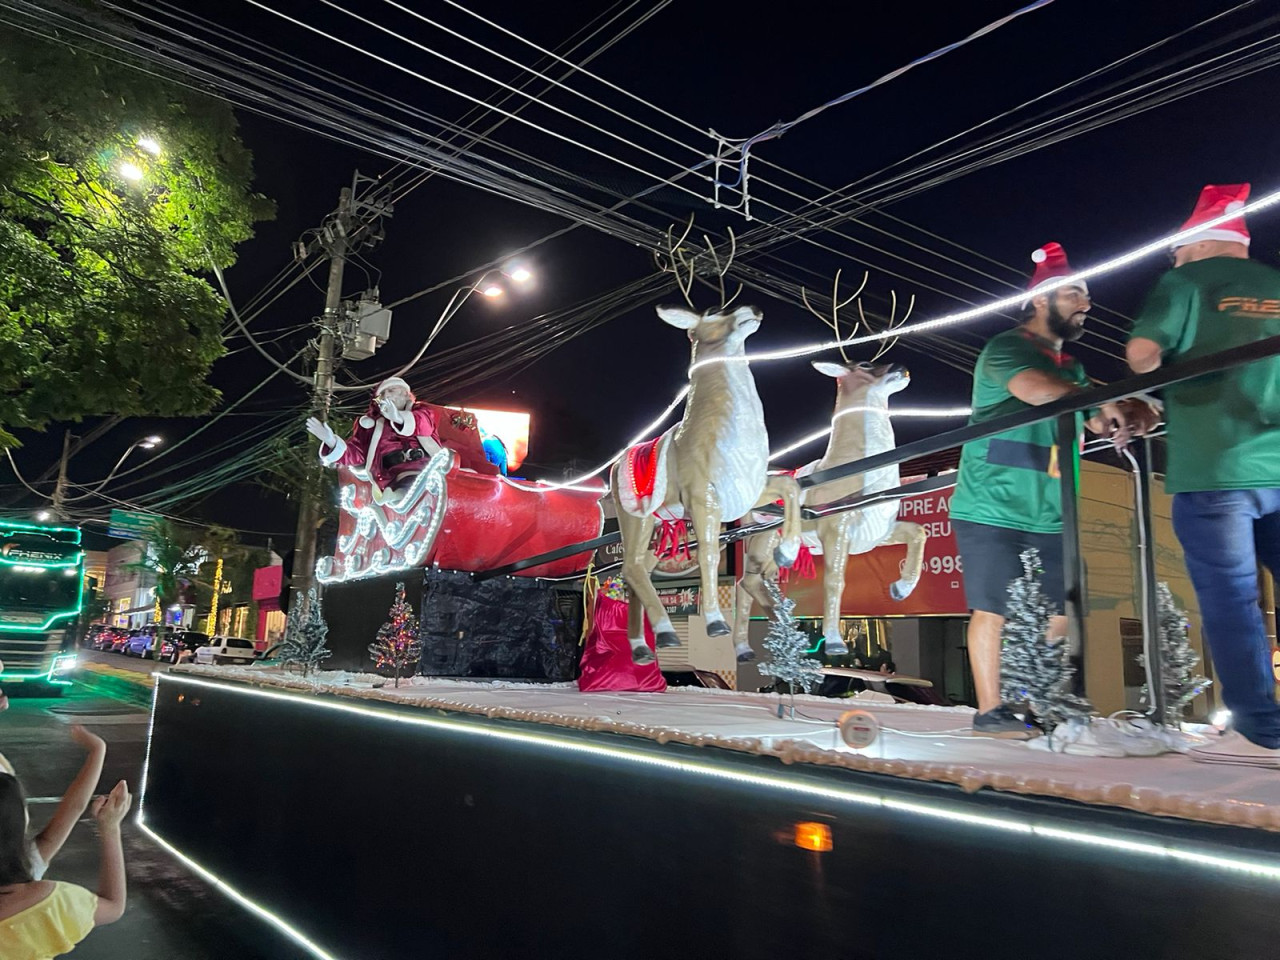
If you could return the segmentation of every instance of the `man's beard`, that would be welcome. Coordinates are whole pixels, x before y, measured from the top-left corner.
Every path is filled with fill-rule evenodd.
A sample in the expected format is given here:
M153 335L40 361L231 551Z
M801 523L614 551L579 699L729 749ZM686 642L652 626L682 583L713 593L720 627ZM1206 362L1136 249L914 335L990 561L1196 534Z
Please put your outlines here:
M1048 327L1053 336L1065 342L1071 342L1079 339L1084 332L1083 323L1077 324L1072 323L1069 317L1063 315L1058 308L1057 304L1051 302L1048 307Z

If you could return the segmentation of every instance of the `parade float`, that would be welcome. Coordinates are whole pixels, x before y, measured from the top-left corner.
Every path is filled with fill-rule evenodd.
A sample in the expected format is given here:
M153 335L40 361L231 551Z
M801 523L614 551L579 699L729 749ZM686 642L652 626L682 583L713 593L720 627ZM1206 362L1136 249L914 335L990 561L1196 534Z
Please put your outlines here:
M899 461L1010 426L1022 413L895 449L891 429L875 420L906 373L894 365L831 365L840 397L857 392L862 424L874 424L853 464L824 458L808 477L764 474L760 452L770 449L748 364L734 364L761 312L722 304L724 309L664 311L662 319L691 332L694 391L679 425L618 459L612 478L631 600L615 580L597 597L601 617L587 630L565 628L558 577L577 594L601 535L602 484L537 484L501 477L451 412L380 392L347 442L314 425L324 459L339 467L342 517L336 552L318 565L324 589L296 624L291 663L239 668L181 667L158 677L139 820L151 837L315 957L503 956L624 957L874 957L894 955L1187 957L1265 955L1280 929L1280 781L1273 770L1196 765L1180 753L1192 737L1171 715L1112 719L1117 748L1086 755L970 736L971 709L806 695L827 669L798 643L789 600L768 575L796 563L805 530L839 558L896 538L909 547L918 537L886 504L948 483L946 476L899 484ZM661 554L689 551L706 581L721 540L755 562L736 569L761 575L771 627L757 653L785 693L665 685L652 655L675 638L646 586ZM361 619L381 621L395 592L395 612L381 630L357 637L379 662L397 662L394 681L371 666L341 670L325 645ZM704 583L700 630L732 645L731 629ZM876 588L905 603L920 573L916 558ZM858 540L855 523L824 530L819 519L872 508L882 515ZM391 461L417 467L377 476L370 450L423 450ZM563 674L565 644L584 660L583 684ZM421 628L408 624L402 582L416 587ZM1076 396L1030 413L1055 417L1087 402ZM705 509L712 484L734 490L717 513ZM1036 624L1034 581L1021 586L1029 624ZM418 672L402 678L399 662L417 656ZM826 495L824 482L863 478Z

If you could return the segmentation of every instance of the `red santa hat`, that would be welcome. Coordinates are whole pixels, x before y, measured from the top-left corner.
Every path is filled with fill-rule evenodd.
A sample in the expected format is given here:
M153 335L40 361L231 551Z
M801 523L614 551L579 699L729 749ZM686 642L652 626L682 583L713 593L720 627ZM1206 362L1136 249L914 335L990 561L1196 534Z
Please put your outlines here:
M1207 185L1203 188L1191 217L1182 226L1180 232L1194 229L1198 225L1243 209L1250 193L1250 183L1223 185ZM1195 233L1175 243L1174 248L1204 240L1217 240L1243 243L1247 246L1250 242L1250 235L1243 217L1241 216L1217 224Z
M412 389L406 381L399 377L393 376L382 381L375 390L375 397L381 396L385 392L394 387L401 387L412 395Z
M1031 259L1036 266L1028 284L1028 298L1023 305L1030 303L1030 297L1043 292L1061 278L1072 276L1074 272L1069 264L1064 248L1057 242L1049 242L1031 253ZM1075 287L1083 292L1088 293L1087 284L1082 278L1069 284L1056 283L1056 288L1067 286Z

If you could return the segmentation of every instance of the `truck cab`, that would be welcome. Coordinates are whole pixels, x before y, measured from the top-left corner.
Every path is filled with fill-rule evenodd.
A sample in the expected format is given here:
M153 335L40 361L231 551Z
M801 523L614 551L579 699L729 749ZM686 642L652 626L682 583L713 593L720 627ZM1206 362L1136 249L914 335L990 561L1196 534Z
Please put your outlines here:
M56 696L70 681L68 677L77 661L73 628L83 606L84 556L79 529L0 520L0 662L0 680L6 687L15 684L34 685Z

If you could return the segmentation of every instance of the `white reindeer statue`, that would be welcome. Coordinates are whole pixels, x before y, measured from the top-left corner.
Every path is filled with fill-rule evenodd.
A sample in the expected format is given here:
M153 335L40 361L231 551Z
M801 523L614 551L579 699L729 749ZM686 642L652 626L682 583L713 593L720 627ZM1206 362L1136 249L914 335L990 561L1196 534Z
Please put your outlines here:
M670 266L659 264L674 273L688 307L658 307L661 320L687 332L692 345L690 385L681 422L652 443L632 448L614 465L610 480L623 542L623 576L631 592L628 635L635 663L650 663L654 658L644 639L641 613L647 613L660 648L680 645L650 577L658 558L653 541L656 524L662 523L657 550L677 547L681 533L687 538L690 529L697 542L702 611L708 636L727 636L732 632L719 607L717 587L721 524L738 520L757 506L782 499L785 519L772 549L772 563L785 568L794 563L800 548L799 486L793 478L768 476L769 447L763 412L749 364L743 360L745 340L758 329L763 315L756 307L729 308L734 297L724 297L724 278L733 257L732 240L728 259L722 266L709 239L703 261L709 261L719 281L720 307L700 312L693 307L690 291L699 274L699 256L686 253L682 247L688 228L679 242L669 242Z
M908 549L901 578L889 585L889 595L897 602L908 597L920 579L927 532L920 524L898 521L899 501L892 500L803 521L802 538L808 549L824 557L824 651L829 655L848 654L848 647L840 635L839 624L847 558L883 545L905 543ZM909 371L898 363L876 363L894 342L886 339L870 362L851 363L841 348L843 363L813 362L812 367L837 381L837 394L828 446L822 458L796 471L798 477L894 449L896 445L887 399L909 385ZM739 661L754 659L746 631L754 602L772 616L772 606L764 581L778 575L769 555L779 535L776 530L749 538L745 547L744 573L737 586L734 640ZM802 503L827 503L893 488L901 481L897 464L827 483L803 491ZM859 294L838 301L839 276L837 272L831 321L811 310L841 338L838 312ZM895 323L896 296L887 326L901 326L911 312Z

